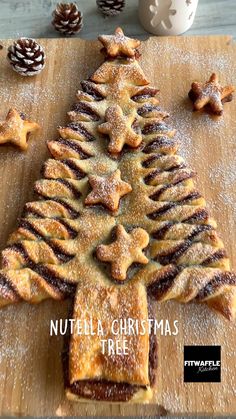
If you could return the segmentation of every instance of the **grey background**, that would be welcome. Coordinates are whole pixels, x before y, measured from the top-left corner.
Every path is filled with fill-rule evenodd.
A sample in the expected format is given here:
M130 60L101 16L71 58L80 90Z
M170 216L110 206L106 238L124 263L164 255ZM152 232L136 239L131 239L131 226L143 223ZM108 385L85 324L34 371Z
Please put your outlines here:
M33 37L37 38L44 37L56 37L60 36L51 25L51 14L58 0L0 0L0 39L15 38L22 36ZM148 35L139 23L137 10L138 8L138 0L126 0L126 7L123 13L119 17L105 18L98 12L96 5L96 0L77 0L79 7L84 14L84 27L78 36L87 39L92 39L97 38L98 33L111 33L117 25L121 25L126 32L130 35L145 39ZM232 35L236 40L236 0L199 0L199 4L195 20L193 26L187 33L188 35L223 34L227 34Z

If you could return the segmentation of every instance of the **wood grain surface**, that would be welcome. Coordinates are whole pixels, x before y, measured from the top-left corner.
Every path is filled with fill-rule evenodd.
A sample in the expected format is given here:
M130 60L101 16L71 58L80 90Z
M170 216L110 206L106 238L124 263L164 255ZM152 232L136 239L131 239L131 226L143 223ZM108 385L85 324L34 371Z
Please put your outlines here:
M174 319L179 320L179 334L175 336L159 336L158 357L159 361L158 376L153 403L145 406L123 405L114 405L102 403L74 404L65 400L60 353L64 338L49 336L49 320L68 316L69 301L61 303L47 301L37 306L31 306L25 303L5 308L0 313L0 414L5 415L57 416L118 416L138 416L189 414L228 415L236 413L236 337L235 324L228 322L204 306L191 304L183 306L172 302L156 305L157 318L167 320L172 324ZM178 129L180 152L198 173L197 182L199 189L207 199L235 269L236 253L235 239L236 227L236 101L225 104L224 116L216 120L205 114L194 114L186 94L193 79L205 80L213 70L218 72L223 83L236 82L236 48L229 36L207 37L150 38L142 47L141 65L153 84L161 90L160 99L164 108L171 112L170 123ZM80 80L88 77L102 61L97 42L70 39L66 40L40 40L47 53L47 64L44 71L35 78L23 78L14 73L5 59L6 48L10 41L0 41L4 48L0 52L0 120L4 118L10 106L14 106L41 124L41 132L31 138L28 153L22 153L11 146L0 146L0 194L1 198L0 215L0 247L4 248L9 234L14 228L21 213L24 203L33 198L33 182L40 177L40 168L47 155L46 141L56 136L56 126L65 122L66 112L72 105ZM222 345L222 383L183 383L183 348L185 344Z
M23 36L38 38L46 38L50 37L57 38L61 36L53 28L51 24L51 14L59 0L0 0L0 38L16 38ZM79 0L77 2L84 15L84 26L82 31L77 36L87 39L94 39L101 30L105 33L110 33L119 25L123 27L125 31L129 31L130 35L146 39L149 35L142 27L139 22L138 13L138 0L126 0L126 5L124 10L119 16L105 19L102 14L98 12L96 5L96 0ZM236 13L235 0L199 0L196 16L192 28L186 33L189 35L228 34L236 38Z

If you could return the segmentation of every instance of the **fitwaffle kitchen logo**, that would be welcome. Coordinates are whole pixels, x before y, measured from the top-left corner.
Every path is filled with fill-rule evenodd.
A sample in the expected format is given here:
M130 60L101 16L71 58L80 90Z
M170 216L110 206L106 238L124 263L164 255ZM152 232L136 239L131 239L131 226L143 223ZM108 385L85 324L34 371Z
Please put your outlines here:
M221 346L184 346L184 382L221 382Z

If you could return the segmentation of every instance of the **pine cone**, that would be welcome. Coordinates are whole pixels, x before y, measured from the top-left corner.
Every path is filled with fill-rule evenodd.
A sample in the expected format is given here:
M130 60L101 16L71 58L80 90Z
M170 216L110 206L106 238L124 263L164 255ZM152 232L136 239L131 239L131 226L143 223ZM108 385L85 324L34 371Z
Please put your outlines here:
M122 12L125 6L125 0L96 0L98 8L104 15L109 16L113 16L117 15L121 12Z
M68 36L72 35L79 32L83 26L83 14L78 10L78 6L74 3L59 3L53 13L53 19L52 23L56 30L62 34Z
M45 65L45 59L46 57L43 49L34 39L28 38L21 38L16 41L8 48L8 52L7 56L10 63L14 71L18 72L20 75L27 76L33 76L41 72Z

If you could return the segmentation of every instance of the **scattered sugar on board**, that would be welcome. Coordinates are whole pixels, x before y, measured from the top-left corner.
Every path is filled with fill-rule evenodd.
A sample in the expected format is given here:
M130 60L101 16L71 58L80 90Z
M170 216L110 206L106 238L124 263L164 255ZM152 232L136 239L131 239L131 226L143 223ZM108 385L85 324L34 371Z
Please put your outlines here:
M229 322L213 312L206 305L189 304L180 306L170 301L165 303L164 313L168 315L174 310L175 314L174 318L178 318L178 312L181 320L179 325L182 338L175 336L159 337L158 341L161 348L161 359L159 359L159 363L162 373L163 380L160 401L168 412L180 414L186 412L185 396L182 390L183 386L183 345L221 345L222 349L222 378L220 390L214 397L217 397L218 413L222 413L226 407L230 412L230 405L227 405L227 400L233 400L236 395L236 378L235 373L230 366L235 358L236 354L236 350L233 344L236 332L234 324ZM188 383L186 389L189 395L194 392L198 392L197 405L198 412L205 412L205 407L208 402L209 385L202 383ZM196 411L195 398L189 397L188 402L188 411ZM171 361L170 357L170 353L174 353L174 369L168 368ZM171 378L175 382L174 386L170 393L168 383Z
M176 137L179 143L179 154L184 157L191 166L193 166L192 161L194 156L195 160L196 159L201 157L198 149L194 145L191 133L195 133L199 131L200 128L205 130L209 136L209 137L213 137L218 134L219 130L225 126L225 122L223 118L219 119L213 123L209 115L203 114L201 115L201 119L194 116L196 115L192 113L191 109L187 108L185 102L179 101L169 109L170 113L170 124L177 129Z
M202 343L202 337L211 343L222 343L226 356L235 356L235 349L231 346L227 336L235 332L232 325L227 324L227 332L222 320L206 307L191 305L185 307L185 312L183 324L184 342L189 342L193 344ZM173 104L167 104L172 115L171 120L172 125L178 129L177 137L180 143L180 153L191 164L193 156L201 157L193 146L192 139L189 133L193 128L196 132L199 128L206 130L210 136L217 135L219 130L222 134L225 124L224 117L213 123L208 115L202 115L202 119L194 120L190 109L182 100L186 95L187 91L182 89L181 94L175 90ZM170 56L172 63L179 67L186 65L192 67L192 74L194 74L194 67L198 73L203 69L205 74L210 73L214 70L224 73L233 74L235 66L230 57L225 54L216 54L200 55L181 51L171 45L157 44L157 52L154 56L156 67L161 56ZM56 90L54 86L35 86L33 81L22 82L19 94L20 101L25 103L33 101L37 105L42 106L49 101L56 103L61 99L60 90L71 83L61 78L59 72L55 77ZM24 362L25 358L31 349L31 342L24 343L17 339L0 353L0 363L6 360L14 364L15 360ZM232 180L232 171L225 171L223 164L213 168L211 176L212 182L222 182L222 187L219 199L225 202L231 202L235 207L235 198L230 196L225 190L230 190L230 184ZM182 412L185 408L184 402L179 397L178 391L164 391L162 395L164 407L173 412ZM5 87L4 76L0 88L0 93L2 101L17 106L18 102L13 88ZM225 366L228 382L222 384L223 391L219 398L219 404L224 405L225 388L235 396L235 378L231 371L227 371L227 364ZM83 69L91 73L91 56L89 58ZM161 88L167 82L165 74L159 74ZM176 346L181 354L183 342L177 341ZM72 67L71 53L68 53L68 65ZM16 154L12 151L12 159L14 160ZM23 155L19 155L18 159L24 159ZM235 162L231 162L235 172ZM94 67L97 61L93 58ZM178 386L183 384L177 380ZM17 317L13 321L18 322ZM208 331L212 330L211 336ZM150 62L153 58L153 52Z
M160 61L160 57L167 57L167 61L171 60L171 64L178 67L183 65L187 65L190 70L193 66L196 70L201 69L201 72L205 74L202 70L208 70L211 72L215 71L224 72L229 71L232 75L235 68L235 63L230 55L226 52L219 52L207 49L204 53L196 51L188 51L188 39L185 40L186 44L186 48L180 48L174 44L165 42L166 43L159 42L157 37L155 40L154 38L151 40L152 44L152 48L146 50L150 55L150 60L156 64Z
M47 355L47 349L50 344L54 349L51 353L55 353L53 365L56 357L60 358L61 337L57 336L49 342L48 338L50 318L54 319L64 317L63 309L55 306L50 308L42 303L41 305L31 306L27 304L23 304L6 307L1 312L1 319L2 325L0 335L1 342L0 353L0 379L2 383L6 383L6 377L9 384L6 388L9 389L10 384L15 391L17 396L20 388L21 396L21 404L24 399L28 400L39 390L39 386L42 381L46 379L51 383L50 373L55 376L55 372L52 367L47 367L46 378L44 368L38 368L45 364L45 359L52 360L52 355ZM15 413L23 407L18 405L18 398L6 397L2 400L4 400L5 409L11 410L14 405ZM43 404L40 412L44 412L44 398L39 402ZM7 389L5 395L9 394Z
M63 100L62 93L66 87L68 87L68 91L73 88L75 94L80 85L80 81L85 77L89 77L92 70L98 63L101 59L99 56L99 51L96 55L92 49L88 49L87 53L88 61L78 62L78 69L71 80L71 75L75 65L74 53L73 49L68 48L63 50L63 53L66 64L62 77L60 70L54 71L52 83L51 80L44 80L44 84L40 83L40 75L38 78L22 77L16 74L10 69L9 64L3 65L1 69L0 88L0 95L2 103L10 104L18 108L20 103L23 107L29 103L31 103L43 110L45 104L49 101L55 104L59 103ZM54 57L49 45L46 51L47 59L46 66L51 66L50 58L55 62ZM17 77L17 90L16 92L15 77ZM5 60L5 57L1 57L0 60Z
M13 311L11 307L3 309L1 316L4 327L1 332L0 364L1 377L4 378L6 373L10 379L14 378L14 386L19 385L19 381L17 384L16 382L14 373L16 366L21 365L21 375L25 365L27 364L27 359L32 358L32 354L33 344L32 339L26 338L28 339L23 338L26 336L30 336L32 331L30 328L30 322L25 322L23 317L22 319L22 323L24 326L24 335L17 335L16 331L15 329L14 338L12 338L11 333L9 337L9 330L12 331L14 330L16 324L19 324L21 316L25 316L25 313L23 309L15 310ZM22 381L22 385L26 385L27 381L21 376ZM37 324L33 328L37 330Z

